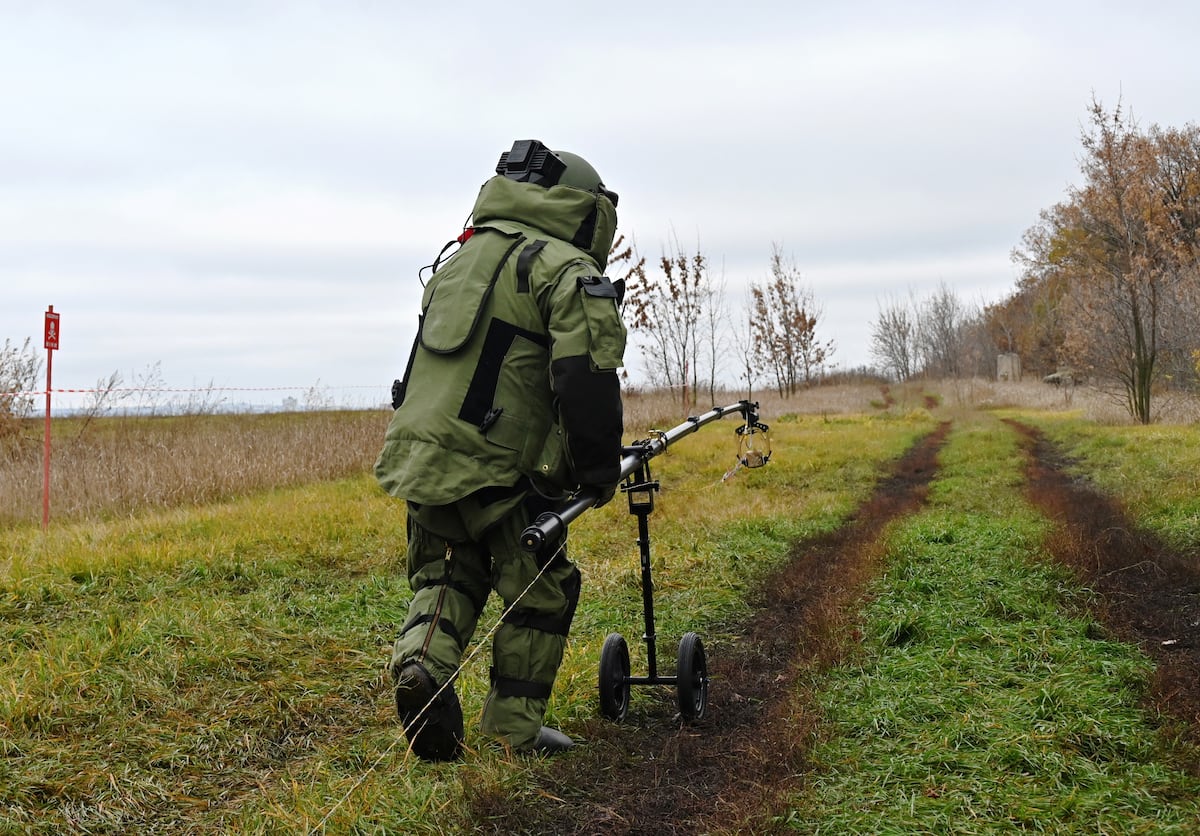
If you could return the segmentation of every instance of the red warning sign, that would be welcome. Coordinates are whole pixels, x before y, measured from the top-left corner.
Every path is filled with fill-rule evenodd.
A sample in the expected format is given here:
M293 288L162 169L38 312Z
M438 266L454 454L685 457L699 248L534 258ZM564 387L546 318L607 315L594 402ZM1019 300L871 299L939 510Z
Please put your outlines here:
M44 331L45 339L44 347L48 350L59 350L60 324L60 314L53 312L53 306L50 306L45 315L45 327Z

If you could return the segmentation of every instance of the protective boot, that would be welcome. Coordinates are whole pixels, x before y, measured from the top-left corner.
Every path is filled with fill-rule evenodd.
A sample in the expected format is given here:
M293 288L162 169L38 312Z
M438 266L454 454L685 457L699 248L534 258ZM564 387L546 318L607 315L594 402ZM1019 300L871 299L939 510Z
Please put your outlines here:
M464 735L463 716L460 703L452 685L448 684L440 692L425 667L417 661L408 661L395 676L395 697L397 710L411 748L422 759L428 761L449 761L457 759L461 753Z
M542 726L532 746L524 751L534 754L543 755L553 755L573 748L575 744L573 740L565 734L553 728L546 726Z

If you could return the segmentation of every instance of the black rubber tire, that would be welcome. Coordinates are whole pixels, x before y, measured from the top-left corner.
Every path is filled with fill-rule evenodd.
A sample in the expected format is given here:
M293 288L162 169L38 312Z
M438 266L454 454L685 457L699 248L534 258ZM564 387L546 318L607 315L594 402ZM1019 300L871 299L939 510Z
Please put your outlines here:
M630 658L627 644L623 636L618 633L612 633L607 636L603 645L600 659L599 678L599 693L600 709L603 716L615 722L622 722L627 714L630 698L630 686L628 680L630 673Z
M697 633L689 632L684 635L679 645L677 672L677 689L678 705L682 719L689 723L696 722L702 718L707 708L709 679L703 643Z

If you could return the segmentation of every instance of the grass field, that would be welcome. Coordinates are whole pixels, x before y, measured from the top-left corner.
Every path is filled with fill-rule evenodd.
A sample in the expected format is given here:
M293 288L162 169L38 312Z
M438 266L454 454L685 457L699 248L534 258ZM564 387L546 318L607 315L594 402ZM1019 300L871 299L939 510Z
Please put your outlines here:
M12 523L0 539L0 832L503 833L503 823L479 820L479 809L550 803L541 782L554 763L512 756L473 729L487 685L487 646L467 660L459 688L468 720L468 758L459 765L426 765L406 753L381 672L410 595L404 578L404 511L363 473L378 439L358 449L358 475L307 478L288 486L225 490L181 504L78 514L41 531L34 523ZM701 630L718 653L747 606L746 593L799 542L840 527L869 493L885 467L945 415L956 422L927 510L889 527L886 565L859 617L862 645L818 683L821 722L811 769L769 821L802 832L926 832L1185 833L1200 830L1196 780L1183 753L1140 706L1151 664L1132 647L1096 637L1086 591L1040 560L1047 522L1021 500L1014 433L945 392L937 405L913 392L889 409L764 409L775 452L770 466L721 481L736 448L733 419L690 436L653 463L663 489L652 521L660 637L670 645L686 630ZM1076 467L1122 498L1136 518L1195 552L1195 465L1200 437L1192 427L1129 428L1046 412L1022 412L1077 457ZM619 499L572 526L571 551L585 573L584 594L548 720L577 735L594 721L596 662L607 632L641 633L635 527ZM667 409L633 407L628 425L634 434L674 423ZM635 690L629 723L650 722L668 696ZM481 619L480 640L499 615L493 603ZM586 745L569 758L590 758Z
M830 674L821 702L828 718L811 787L786 817L801 832L856 833L995 832L1192 833L1200 825L1199 782L1172 758L1157 735L1157 719L1138 708L1149 679L1150 664L1135 648L1108 640L1087 610L1088 594L1073 585L1066 570L1046 564L1038 553L1048 525L1021 497L1016 437L987 420L957 431L945 452L928 510L905 521L890 535L887 573L879 579L860 626L865 639L860 654Z

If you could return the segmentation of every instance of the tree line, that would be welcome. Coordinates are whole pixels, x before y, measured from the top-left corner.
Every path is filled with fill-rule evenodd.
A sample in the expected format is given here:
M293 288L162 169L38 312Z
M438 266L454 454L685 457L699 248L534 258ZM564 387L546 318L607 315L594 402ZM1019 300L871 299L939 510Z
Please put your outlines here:
M1144 131L1121 104L1110 110L1093 99L1082 134L1081 183L1068 189L1065 200L1041 212L1038 222L1027 231L1013 257L1024 268L1015 293L989 310L989 323L996 338L1040 368L1069 369L1071 373L1113 385L1123 396L1130 415L1144 424L1152 420L1152 396L1157 387L1196 388L1196 351L1200 344L1200 128L1190 124L1182 128L1151 127Z
M895 380L994 376L999 353L1017 354L1026 372L1057 380L1088 381L1119 393L1134 420L1152 421L1152 394L1165 387L1196 389L1200 374L1200 127L1142 129L1121 104L1110 110L1093 99L1081 131L1080 184L1069 187L1063 201L1042 211L1012 254L1022 273L1010 295L990 305L965 301L945 280L923 298L912 292L879 300L868 349L875 366L862 370ZM691 393L712 389L730 364L743 385L769 384L785 397L825 379L836 344L819 336L823 308L802 279L798 265L774 243L765 280L751 283L741 311L725 310L725 280L712 278L709 260L699 248L686 252L674 238L652 271L633 245L619 240L612 261L629 286L625 318L640 342L649 382Z

